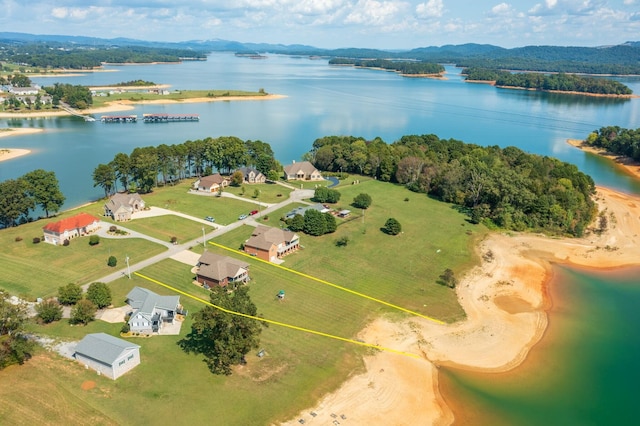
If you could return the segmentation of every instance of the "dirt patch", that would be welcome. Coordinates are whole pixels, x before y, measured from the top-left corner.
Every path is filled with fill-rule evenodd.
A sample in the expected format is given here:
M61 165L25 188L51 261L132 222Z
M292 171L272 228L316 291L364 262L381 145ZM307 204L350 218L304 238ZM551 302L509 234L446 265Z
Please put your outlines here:
M81 385L81 389L87 391L92 389L95 388L96 384L94 381L84 381Z

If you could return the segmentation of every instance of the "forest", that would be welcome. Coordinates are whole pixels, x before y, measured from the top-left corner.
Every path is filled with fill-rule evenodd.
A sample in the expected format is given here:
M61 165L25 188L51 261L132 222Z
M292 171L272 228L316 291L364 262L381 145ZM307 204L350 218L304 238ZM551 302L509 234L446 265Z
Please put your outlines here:
M465 68L462 72L466 76L466 80L485 81L495 81L495 85L499 87L515 87L548 91L578 92L585 93L609 95L630 95L633 93L631 89L625 85L616 81L608 79L578 76L574 74L568 74L562 73L546 75L539 73L514 73L492 69L480 68L472 68Z
M42 88L47 94L51 95L53 99L52 104L55 106L59 105L61 101L64 102L73 108L84 109L88 108L93 103L91 91L86 86L55 83L54 86L47 86Z
M206 58L206 53L185 49L153 48L149 47L129 46L124 47L110 46L90 47L56 43L30 43L26 44L6 43L0 43L0 60L13 63L45 69L91 69L100 66L104 63L141 63L164 62L178 62L186 58L202 59Z
M113 160L107 164L99 164L94 171L93 176L94 186L103 188L106 196L118 190L118 182L123 190L137 191L143 193L150 193L158 184L166 185L186 178L211 174L213 170L228 174L241 167L250 166L254 167L271 179L277 180L282 166L275 160L273 151L270 145L261 141L242 140L232 135L215 138L209 137L179 144L142 147L135 148L130 154L120 153L116 154Z
M409 135L389 145L379 138L369 141L351 136L328 136L316 140L305 158L323 171L357 173L374 177L379 180L400 183L413 191L427 194L454 205L468 214L471 221L505 229L542 231L577 236L582 236L597 210L592 197L596 188L592 178L578 170L575 166L550 157L529 154L515 147L500 148L496 146L484 147L452 139L445 140L433 135Z
M393 61L382 59L377 59L363 60L347 58L334 58L329 61L329 65L351 65L364 68L379 68L397 72L408 75L431 74L439 74L445 71L444 67L440 64L432 63L409 61Z
M615 126L607 126L599 129L589 134L585 141L585 145L603 149L609 152L627 157L640 162L640 129L626 129Z

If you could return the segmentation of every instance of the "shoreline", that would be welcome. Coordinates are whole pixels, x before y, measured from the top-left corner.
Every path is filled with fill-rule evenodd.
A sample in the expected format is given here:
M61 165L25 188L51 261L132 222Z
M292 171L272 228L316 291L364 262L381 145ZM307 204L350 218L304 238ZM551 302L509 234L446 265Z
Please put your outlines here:
M538 234L492 233L477 247L480 258L491 250L493 258L484 260L465 275L455 290L467 316L466 320L442 326L414 316L396 323L390 318L377 318L357 336L366 341L419 355L420 360L384 352L366 356L364 360L367 371L363 374L349 378L337 391L323 397L317 404L284 423L293 426L301 419L310 420L309 412L314 411L319 419L331 421L330 413L343 413L357 423L416 424L450 425L455 421L454 414L439 392L437 371L440 365L473 371L499 373L510 371L522 364L533 347L543 338L549 321L548 312L552 306L549 290L554 264L570 264L581 268L606 269L640 264L640 196L626 194L598 186L596 197L599 209L610 214L609 228L602 234L591 233L581 238L553 238Z
M589 153L610 159L619 167L627 173L640 180L640 163L628 157L623 156L595 147L585 145L583 140L575 139L567 139L566 142L570 145L583 151Z
M215 97L207 97L191 98L179 100L169 99L148 100L134 101L124 100L109 102L104 107L92 108L78 111L82 114L96 114L125 111L134 109L136 104L169 104L192 103L220 102L227 101L255 101L272 100L286 98L286 95L270 94L261 96L239 96ZM42 111L44 112L20 113L14 113L0 112L0 119L5 118L41 118L65 116L70 116L71 114L65 111Z
M43 129L37 128L2 128L0 131L0 138L25 135L38 133L43 132ZM16 148L8 148L0 147L0 162L10 160L22 156L30 154L32 151L28 149Z

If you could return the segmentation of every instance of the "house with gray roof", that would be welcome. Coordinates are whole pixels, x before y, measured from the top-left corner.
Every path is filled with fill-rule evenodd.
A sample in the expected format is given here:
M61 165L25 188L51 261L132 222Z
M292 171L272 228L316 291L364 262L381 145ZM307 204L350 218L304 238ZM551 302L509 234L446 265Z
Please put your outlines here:
M285 214L285 219L290 219L296 216L296 215L300 215L304 216L306 211L311 209L319 211L321 213L328 213L332 210L321 203L317 203L312 205L304 206L297 207Z
M324 180L319 170L311 163L307 161L297 162L294 161L293 163L284 167L284 178L287 180L306 180L317 181Z
M125 340L103 333L87 334L77 345L75 349L74 358L86 367L97 371L99 375L103 375L114 380L140 364L140 346Z
M138 193L115 193L104 206L105 216L110 216L116 221L127 221L131 219L133 214L142 210L145 208L145 203Z
M238 169L243 175L243 181L248 184L261 183L266 183L266 176L255 168L251 167L243 167Z
M133 309L128 322L131 332L145 333L147 334L158 333L163 326L167 323L173 324L176 315L182 313L182 307L179 302L179 296L162 296L157 294L150 290L136 286L126 296L127 302Z
M199 259L196 269L196 280L206 288L217 286L225 287L231 282L241 282L246 283L249 279L248 271L250 267L248 263L226 256L219 255L206 250Z

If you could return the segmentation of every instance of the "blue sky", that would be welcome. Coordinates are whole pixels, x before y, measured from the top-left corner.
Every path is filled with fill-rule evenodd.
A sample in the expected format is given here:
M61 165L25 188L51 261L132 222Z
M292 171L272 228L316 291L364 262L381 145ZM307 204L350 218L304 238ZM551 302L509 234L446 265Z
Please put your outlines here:
M520 0L516 1L454 0L28 0L0 0L0 31L91 36L109 38L122 37L161 41L179 41L213 39L290 44L305 44L323 48L358 47L397 49L475 42L510 47L530 45L554 45L597 46L640 40L640 0Z

